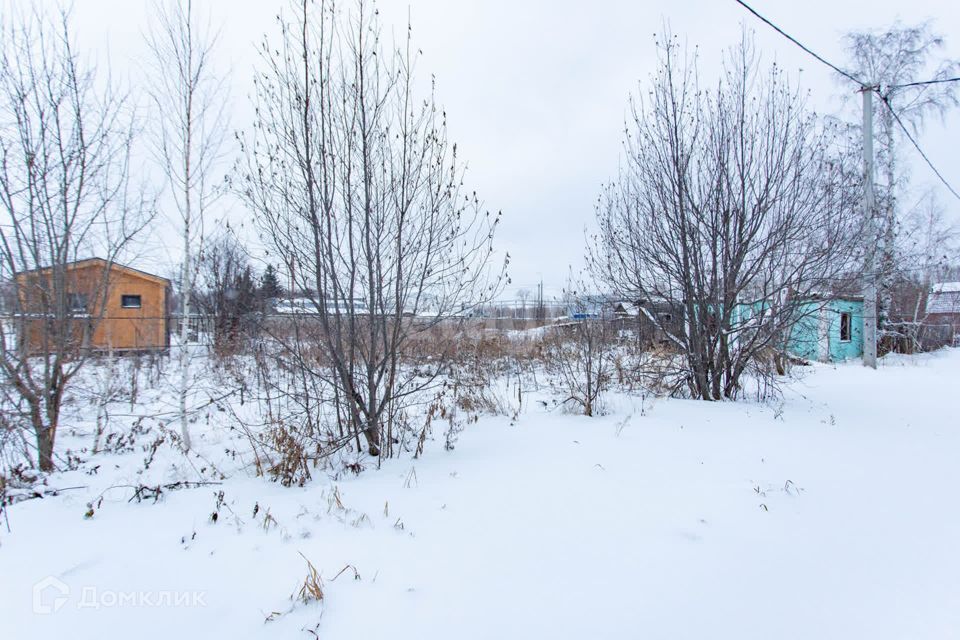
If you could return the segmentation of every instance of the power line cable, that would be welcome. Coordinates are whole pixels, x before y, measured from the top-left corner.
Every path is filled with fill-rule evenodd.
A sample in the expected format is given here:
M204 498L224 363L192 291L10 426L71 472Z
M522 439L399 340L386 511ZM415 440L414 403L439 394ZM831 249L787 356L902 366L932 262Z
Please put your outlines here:
M819 55L790 35L771 21L762 15L742 0L734 0L740 5L759 19L811 56L823 64L829 67L839 74L847 78L861 87L866 88L868 85L857 78L850 73L838 67Z
M889 96L880 94L880 97L883 103L890 111L895 121L908 139L929 167L939 179L944 186L960 201L960 194L950 184L944 177L921 148L916 140L902 121L896 111L890 103Z
M891 90L911 87L956 82L960 81L960 77L951 77L949 78L935 79L924 81L913 82L889 86L888 89Z
M960 201L960 194L950 184L932 162L904 124L890 103L887 94L881 94L877 86L870 86L825 59L798 41L742 0L734 0L759 19L823 64L829 67L841 75L858 84L864 89L870 89L876 93L890 111L898 125L919 154L945 187ZM889 89L893 89L942 83L960 81L960 77L953 77L891 86Z

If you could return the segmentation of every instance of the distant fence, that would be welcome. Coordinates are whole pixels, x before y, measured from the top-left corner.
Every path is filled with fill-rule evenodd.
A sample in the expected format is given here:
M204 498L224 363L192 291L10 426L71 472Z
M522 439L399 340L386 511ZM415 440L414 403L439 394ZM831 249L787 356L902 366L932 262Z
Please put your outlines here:
M929 351L956 344L956 337L953 325L942 323L914 322L894 322L887 324L886 329L880 333L878 346L881 353L897 353L910 354L918 352Z

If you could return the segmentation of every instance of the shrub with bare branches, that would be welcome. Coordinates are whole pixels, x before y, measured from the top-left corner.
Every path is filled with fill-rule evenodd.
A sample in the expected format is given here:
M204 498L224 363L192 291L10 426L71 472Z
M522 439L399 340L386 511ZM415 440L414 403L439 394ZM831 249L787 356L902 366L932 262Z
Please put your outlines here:
M816 302L842 284L859 262L859 175L850 144L806 107L802 93L792 86L779 66L764 70L748 35L726 58L720 81L709 91L701 88L695 59L685 58L679 44L671 38L660 44L660 65L642 99L633 100L626 141L626 161L617 182L606 187L598 203L597 218L600 230L589 259L596 276L627 299L681 308L684 321L679 332L668 333L685 357L686 385L691 395L708 401L735 397L741 392L741 379L758 361L786 350L794 325L820 310Z
M455 146L447 140L445 116L432 97L416 97L413 79L414 56L408 29L406 42L394 50L382 44L377 14L370 1L358 0L345 10L326 0L291 2L291 17L279 15L280 41L263 43L261 67L255 78L256 124L242 139L245 157L237 185L271 254L283 258L283 273L306 300L301 313L294 313L276 356L300 377L302 386L326 390L314 398L334 403L330 412L348 440L359 434L372 455L391 455L405 406L426 401L437 384L443 367L408 367L403 359L409 343L441 323L460 323L497 291L503 272L489 269L493 235L499 217L483 210L476 195L463 189L463 170Z
M126 95L85 65L77 54L67 11L48 17L37 4L23 4L2 15L3 34L0 38L0 207L0 282L16 282L16 294L8 297L10 318L0 330L0 375L4 388L2 412L33 433L36 443L35 463L44 471L53 471L55 442L65 392L90 355L89 340L105 314L110 267L152 217L153 204L132 182L130 173L136 127ZM105 259L104 267L80 274L73 264L92 255Z

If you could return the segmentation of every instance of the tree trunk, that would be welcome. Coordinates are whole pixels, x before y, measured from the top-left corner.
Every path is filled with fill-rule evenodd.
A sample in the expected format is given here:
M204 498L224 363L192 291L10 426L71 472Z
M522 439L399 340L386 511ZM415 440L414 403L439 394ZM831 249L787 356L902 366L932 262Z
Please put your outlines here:
M192 289L191 258L190 248L189 187L186 191L187 213L185 219L184 238L184 255L181 278L181 323L179 335L179 364L180 368L179 411L180 428L183 445L186 450L191 449L191 440L189 430L187 410L187 396L190 377L190 359L187 344L189 336L190 293Z
M380 428L378 423L364 429L363 433L368 445L369 454L372 456L379 456L381 451L380 434Z
M38 454L37 452L38 465L41 471L46 472L51 472L55 470L53 462L53 454L55 441L56 425L44 426L38 414L33 417L33 424L37 440Z

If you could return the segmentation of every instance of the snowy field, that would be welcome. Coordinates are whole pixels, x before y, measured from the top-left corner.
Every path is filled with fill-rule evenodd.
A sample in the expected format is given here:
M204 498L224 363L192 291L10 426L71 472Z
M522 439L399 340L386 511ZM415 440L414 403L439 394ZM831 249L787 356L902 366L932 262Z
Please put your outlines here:
M438 436L421 459L400 459L337 481L318 478L303 488L285 488L252 475L230 456L231 434L194 425L202 458L156 460L145 473L142 447L123 454L103 454L49 480L51 488L85 487L15 504L0 525L0 639L240 639L661 638L960 639L960 349L928 355L887 358L877 372L852 364L810 368L786 390L783 402L769 404L611 398L609 416L593 419L560 414L528 400L517 420L490 416L467 428L451 453ZM166 491L160 500L130 500L134 484L183 478L192 470L207 480L206 463L228 471L222 484ZM324 599L304 604L292 599L309 571L307 558L322 575Z

